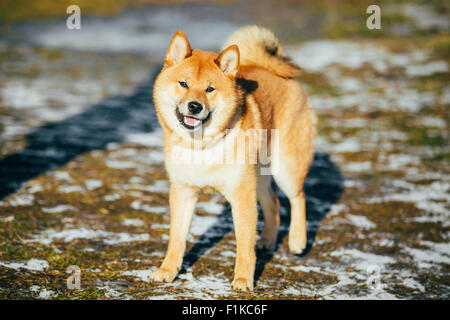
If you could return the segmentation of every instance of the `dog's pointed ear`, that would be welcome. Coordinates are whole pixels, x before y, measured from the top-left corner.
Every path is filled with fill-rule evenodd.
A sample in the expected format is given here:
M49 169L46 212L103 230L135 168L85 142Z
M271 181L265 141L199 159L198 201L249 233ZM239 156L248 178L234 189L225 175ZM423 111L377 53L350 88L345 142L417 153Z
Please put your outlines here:
M174 35L170 43L165 59L165 65L168 66L174 65L181 62L192 54L191 48L188 40L186 35L182 30L178 30Z
M218 57L214 60L219 67L227 76L231 77L235 77L239 67L240 58L240 54L239 49L237 45L231 45L220 53Z

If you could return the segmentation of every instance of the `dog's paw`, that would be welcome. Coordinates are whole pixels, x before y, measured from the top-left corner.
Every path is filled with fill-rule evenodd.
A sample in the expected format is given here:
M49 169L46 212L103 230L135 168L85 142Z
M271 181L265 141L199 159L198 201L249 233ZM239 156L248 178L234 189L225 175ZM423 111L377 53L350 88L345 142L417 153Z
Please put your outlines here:
M232 289L238 291L246 292L247 291L252 291L253 289L253 280L249 278L245 278L239 277L241 278L236 278L232 281L231 286Z
M177 274L177 270L173 271L165 268L160 268L156 270L149 276L149 280L151 281L162 282L172 282L175 278Z
M306 247L307 241L306 242L306 237L302 237L299 239L289 239L289 251L294 254L299 254L303 253L303 252Z

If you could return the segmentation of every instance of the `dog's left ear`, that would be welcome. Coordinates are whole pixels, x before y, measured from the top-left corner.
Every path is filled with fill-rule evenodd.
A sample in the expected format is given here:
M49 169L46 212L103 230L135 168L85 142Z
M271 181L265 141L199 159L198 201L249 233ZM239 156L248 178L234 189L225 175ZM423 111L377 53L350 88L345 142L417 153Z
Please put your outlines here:
M186 35L182 30L178 30L173 37L170 43L165 59L165 65L169 66L174 65L182 61L188 57L190 57L192 53L190 45Z
M239 49L237 45L231 45L220 53L218 57L214 60L219 67L227 76L231 77L235 77L239 67L240 55Z

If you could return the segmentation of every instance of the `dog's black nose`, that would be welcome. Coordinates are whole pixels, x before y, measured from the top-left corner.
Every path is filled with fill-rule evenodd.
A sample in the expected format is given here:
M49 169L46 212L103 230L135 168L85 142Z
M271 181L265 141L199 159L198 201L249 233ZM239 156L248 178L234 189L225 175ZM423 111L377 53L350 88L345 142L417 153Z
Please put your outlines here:
M203 107L199 102L195 101L192 101L188 103L188 110L193 114L197 114L202 111Z

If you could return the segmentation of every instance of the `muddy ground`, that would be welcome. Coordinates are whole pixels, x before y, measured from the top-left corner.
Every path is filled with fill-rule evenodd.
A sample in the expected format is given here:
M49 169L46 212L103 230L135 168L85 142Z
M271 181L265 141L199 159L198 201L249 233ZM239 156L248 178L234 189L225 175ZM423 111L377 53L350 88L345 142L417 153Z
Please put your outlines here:
M3 11L0 41L0 299L413 299L448 299L450 294L450 234L449 63L450 52L449 7L442 2L384 2L381 6L382 30L368 30L365 24L367 3L361 0L343 3L308 1L300 5L290 1L226 2L183 4L125 6L104 10L100 0L97 8L87 7L81 30L66 30L63 12L31 13L13 7L12 12ZM152 102L152 84L173 31L185 29L193 47L217 50L232 30L247 23L257 23L273 29L281 39L287 52L304 70L299 78L320 118L317 151L305 185L308 226L308 246L304 255L290 255L287 245L289 218L288 200L277 190L281 203L281 225L276 251L258 253L254 293L239 293L231 291L236 241L229 207L221 196L201 196L192 224L182 271L172 284L148 283L148 275L161 263L167 246L169 226L167 177L163 167L162 136ZM81 288L68 289L69 266L80 267ZM262 215L257 230L263 229Z

